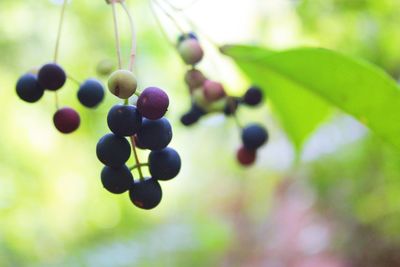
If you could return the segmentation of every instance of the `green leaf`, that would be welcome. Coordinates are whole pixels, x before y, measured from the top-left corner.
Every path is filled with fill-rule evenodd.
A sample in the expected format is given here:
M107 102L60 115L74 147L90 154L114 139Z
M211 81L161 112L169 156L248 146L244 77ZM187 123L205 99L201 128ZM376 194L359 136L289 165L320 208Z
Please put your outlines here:
M297 151L300 151L304 142L317 127L330 113L332 109L327 103L308 91L303 89L301 85L292 81L283 75L276 74L274 71L264 66L261 69L257 64L264 64L257 61L265 57L276 54L276 52L257 47L236 46L225 47L224 52L233 57L245 73L249 76L253 83L263 88L267 95L268 101L270 101L289 137L292 141ZM255 64L252 62L258 62Z
M367 126L383 139L400 148L400 91L397 82L381 69L367 62L349 57L336 52L320 48L300 48L276 53L272 53L267 49L264 54L259 47L228 46L221 49L226 55L231 56L248 76L256 83L260 83L264 86L269 84L272 79L273 88L268 88L268 93L273 94L278 90L286 91L290 86L292 91L298 90L299 95L307 91L352 115ZM285 107L289 110L285 113L293 112L292 107ZM298 113L309 112L308 110L297 110ZM315 114L305 114L311 116Z

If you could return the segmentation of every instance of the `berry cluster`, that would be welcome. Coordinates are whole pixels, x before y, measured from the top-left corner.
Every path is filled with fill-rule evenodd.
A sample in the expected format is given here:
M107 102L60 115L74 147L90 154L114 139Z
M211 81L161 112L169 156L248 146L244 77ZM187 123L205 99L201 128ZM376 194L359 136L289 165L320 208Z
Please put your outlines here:
M64 70L61 66L55 63L49 63L42 66L36 75L33 73L28 73L21 76L18 80L16 86L16 92L19 98L27 102L32 103L39 101L46 91L54 92L55 93L65 85L67 78L66 72ZM84 83L80 84L77 96L80 103L84 106L89 108L93 108L99 105L102 101L105 94L103 86L97 79L87 79ZM80 122L80 117L77 111L69 107L58 108L58 100L56 97L56 106L57 110L53 117L53 122L57 130L65 134L71 133L78 129Z
M98 158L105 166L101 173L101 180L105 189L114 194L121 194L129 190L129 196L134 205L143 209L152 209L160 203L162 196L161 186L158 181L166 181L175 178L179 173L181 166L181 160L179 155L174 149L167 147L172 139L172 128L168 120L164 117L169 105L169 98L163 90L155 87L148 87L142 93L137 92L137 81L132 72L125 70L116 70L109 78L108 85L110 92L122 99L126 100L136 94L138 98L135 105L130 105L127 100L124 105L116 105L111 108L107 117L107 123L111 132L101 138L97 145L96 153ZM136 147L143 150L147 149L151 151L148 157L148 163L143 164L139 162ZM133 152L136 164L128 169L126 164ZM145 178L142 171L143 166L147 166L151 177ZM132 172L137 169L141 179L135 181ZM127 137L131 140L131 146L127 138Z
M208 79L196 66L202 59L204 55L203 50L197 37L194 33L182 34L178 39L177 49L182 59L191 68L186 72L185 79L187 85L191 96L191 109L181 117L181 122L186 126L190 126L199 121L201 117L211 113L220 112L226 115L227 117L232 116L236 119L235 121L239 124L236 114L240 105L245 105L251 107L257 106L263 102L263 94L261 89L255 86L249 88L243 97L238 97L228 96L223 85L219 82ZM243 128L240 125L243 146L237 151L237 160L244 166L252 165L255 161L256 157L256 151L268 141L268 133L261 125L251 124Z

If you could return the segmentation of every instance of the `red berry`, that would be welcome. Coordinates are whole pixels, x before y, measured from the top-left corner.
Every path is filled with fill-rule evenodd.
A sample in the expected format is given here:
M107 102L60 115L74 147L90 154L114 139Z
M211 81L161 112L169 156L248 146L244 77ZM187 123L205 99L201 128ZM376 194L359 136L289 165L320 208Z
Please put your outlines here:
M241 165L245 166L249 166L253 164L255 162L256 158L256 151L254 150L249 150L244 147L241 147L237 152L237 159Z
M164 116L168 109L169 103L169 99L167 94L162 90L156 87L149 87L143 91L138 99L137 103L137 107L141 115L148 119L153 120L158 120Z
M78 128L80 124L80 117L78 113L73 109L68 107L66 107L59 109L54 115L53 120L54 124L58 131L59 131L66 134L71 133L78 129Z
M213 102L221 99L226 96L226 94L223 85L220 83L208 80L206 80L203 85L203 92L205 97L208 101Z

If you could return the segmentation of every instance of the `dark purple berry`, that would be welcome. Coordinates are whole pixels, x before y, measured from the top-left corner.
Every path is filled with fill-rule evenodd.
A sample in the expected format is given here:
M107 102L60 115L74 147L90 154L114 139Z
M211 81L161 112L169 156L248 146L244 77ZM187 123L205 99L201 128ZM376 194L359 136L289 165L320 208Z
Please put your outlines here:
M104 188L110 192L116 194L121 194L129 190L133 182L133 177L131 172L128 167L125 165L120 168L118 168L104 167L101 173L101 180Z
M169 180L175 178L178 174L181 168L181 160L179 154L173 149L168 147L164 149L159 151L152 151L149 155L148 161L149 165L149 170L153 178L164 181Z
M98 80L94 79L88 79L79 88L77 96L81 104L86 107L91 108L98 106L102 101L104 99L105 91L104 86Z
M248 149L249 150L255 150L259 148L268 141L268 132L261 126L256 124L252 124L243 129L242 134L242 140L244 147Z
M258 87L254 86L247 90L243 98L243 102L247 105L252 106L256 106L262 102L263 96L262 90Z
M60 109L54 114L53 119L54 124L58 131L62 133L67 134L71 133L78 129L80 125L80 117L78 113L73 109L68 107L65 107Z
M152 120L144 119L141 128L137 134L138 141L146 148L152 150L161 150L168 146L168 145L172 139L172 128L168 120L164 118L157 120Z
M38 80L41 86L46 89L48 90L55 91L61 88L62 88L66 81L67 77L65 72L62 67L58 65L53 63L49 63L41 67L38 74Z
M241 147L237 152L237 159L242 166L248 166L253 165L256 159L256 151L254 150L250 150L244 147Z
M123 137L118 136L113 134L107 134L100 139L97 145L96 149L96 153L99 160L104 164L110 167L116 168L120 168L126 163L129 158L131 154L131 148L129 142Z
M189 126L195 124L200 118L206 114L206 112L200 107L195 104L193 104L190 111L182 116L181 119L182 124L186 126Z
M129 195L132 202L135 206L140 208L148 210L155 208L161 202L162 196L162 190L160 185L156 179L152 178L149 178L145 180L136 181L132 186L129 191Z
M38 83L37 78L35 75L31 74L26 74L19 78L19 79L16 86L16 91L19 98L27 102L32 103L36 102L43 96L44 92L44 90L42 86Z
M114 134L121 136L132 136L138 132L142 124L142 117L135 106L127 105L116 105L111 108L108 114L107 118L107 122L110 129Z
M144 90L140 95L137 102L137 107L140 113L146 118L152 120L158 120L164 116L168 109L169 103L169 99L167 94L162 90L156 87L149 87Z

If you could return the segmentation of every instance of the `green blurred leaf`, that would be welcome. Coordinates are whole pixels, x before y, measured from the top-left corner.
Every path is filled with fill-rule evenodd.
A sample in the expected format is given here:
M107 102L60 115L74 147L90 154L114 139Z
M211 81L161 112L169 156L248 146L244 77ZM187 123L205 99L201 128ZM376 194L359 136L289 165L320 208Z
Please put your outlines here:
M259 47L227 46L222 49L225 54L231 56L248 76L256 83L266 87L272 100L279 110L285 126L293 140L298 144L305 135L307 130L327 113L328 109L320 102L317 97L321 98L349 113L366 125L381 137L400 149L400 91L396 81L383 71L369 63L346 56L336 52L320 48L301 48L275 53L271 53L268 49L263 55ZM310 102L311 98L306 92L316 95L314 102ZM284 99L277 99L278 94ZM293 125L287 124L292 120ZM296 109L291 105L297 105ZM294 99L289 99L290 95ZM305 123L309 126L301 125Z
M279 117L282 124L297 150L299 152L304 142L309 136L326 117L331 112L331 107L326 103L307 90L303 90L301 85L293 81L284 75L275 72L261 61L267 56L274 55L277 53L259 47L237 46L233 46L223 50L226 54L232 56L247 75L251 78L252 82L262 87L268 96L268 99L272 104Z

